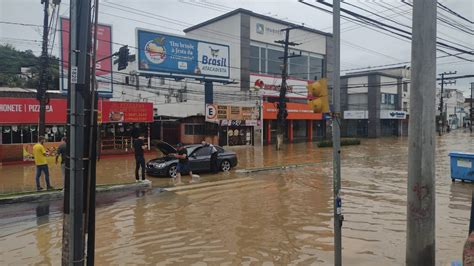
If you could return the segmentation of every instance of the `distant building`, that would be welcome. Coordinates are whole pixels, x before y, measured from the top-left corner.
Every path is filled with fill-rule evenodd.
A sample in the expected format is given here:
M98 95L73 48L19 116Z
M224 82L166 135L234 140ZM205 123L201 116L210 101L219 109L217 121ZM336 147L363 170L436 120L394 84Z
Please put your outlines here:
M375 138L383 136L396 136L407 135L408 131L409 101L410 94L409 89L410 70L405 67L397 67L399 68L379 69L367 71L350 73L341 77L341 109L343 113L343 119L341 132L342 136Z
M468 110L465 110L464 105L465 99L463 94L460 90L453 88L444 88L443 99L443 117L446 122L445 126L449 125L451 129L459 128L463 126L463 121L467 114ZM436 98L436 105L437 115L439 115L440 98L441 94L441 89L437 87Z

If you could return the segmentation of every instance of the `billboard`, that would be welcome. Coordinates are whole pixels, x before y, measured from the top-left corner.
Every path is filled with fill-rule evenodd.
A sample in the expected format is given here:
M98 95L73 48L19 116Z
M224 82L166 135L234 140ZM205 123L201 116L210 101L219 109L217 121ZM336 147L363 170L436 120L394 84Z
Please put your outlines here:
M137 29L138 65L138 72L183 77L192 77L199 78L208 77L220 79L228 79L230 74L230 64L229 47L228 45L212 43L168 34Z
M66 93L68 82L69 54L70 45L69 44L69 38L70 22L68 18L61 18L61 26L60 65L60 90L64 93ZM113 90L112 77L113 79L112 68L112 58L96 63L96 71L98 90L99 93L106 96L112 94ZM96 60L112 55L112 30L111 26L99 24L97 35Z

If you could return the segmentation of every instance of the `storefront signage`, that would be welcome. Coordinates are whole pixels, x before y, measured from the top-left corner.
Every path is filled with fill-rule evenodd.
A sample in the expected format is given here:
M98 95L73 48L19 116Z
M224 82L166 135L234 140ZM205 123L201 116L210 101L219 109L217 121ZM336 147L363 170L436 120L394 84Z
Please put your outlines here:
M258 109L255 107L250 107L232 106L224 105L206 104L206 121L212 122L227 121L241 121L254 120L258 120L259 115L258 114Z
M260 124L261 124L259 120L220 120L219 123L222 126L229 126L233 127L242 126L260 126Z
M312 109L306 104L302 103L287 103L288 120L322 120L322 113L314 113ZM263 118L266 119L275 120L277 117L278 109L276 103L264 102L264 107Z
M102 101L99 104L99 109L101 113L101 123L116 122L153 122L153 103L124 102Z
M251 85L251 89L263 92L263 96L279 97L280 90L281 84L281 78L266 75L256 74L251 74L250 79ZM292 98L306 98L308 97L306 85L309 84L307 80L289 78L287 81L287 97Z
M66 93L68 85L69 52L70 48L69 41L70 20L66 18L61 18L61 24L60 61L60 90L64 93ZM112 58L102 60L96 64L96 74L97 78L98 92L103 95L111 95L113 91L113 85L111 81L113 80L112 63ZM108 25L103 25L99 24L97 34L97 60L108 57L112 54L112 27ZM77 68L73 68L71 75L72 79L72 83L77 83Z
M380 113L380 119L406 119L406 116L408 114L404 111L386 110L381 110Z
M37 124L39 120L39 102L33 98L0 98L0 124ZM49 103L46 107L46 123L51 124L61 124L66 123L66 108L67 104L66 100L60 99L50 99Z
M229 78L230 70L230 64L229 47L228 45L205 42L173 35L137 29L138 65L138 71L146 73L157 73L175 76L190 77L206 77Z
M343 119L368 119L368 111L360 110L351 110L349 111L344 111L343 115Z
M99 100L98 109L98 123L117 122L153 122L153 103L123 102L116 102ZM0 124L8 125L29 124L38 124L39 118L39 104L37 100L33 98L0 98ZM66 124L67 118L67 103L66 99L50 99L49 103L46 107L46 124Z

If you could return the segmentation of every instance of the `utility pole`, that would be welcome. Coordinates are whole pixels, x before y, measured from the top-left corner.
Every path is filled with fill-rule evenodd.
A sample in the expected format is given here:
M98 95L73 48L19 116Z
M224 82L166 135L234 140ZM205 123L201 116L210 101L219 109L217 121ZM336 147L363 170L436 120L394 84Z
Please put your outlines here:
M68 119L69 123L68 132L68 153L69 161L66 165L69 167L67 176L64 200L64 209L63 240L62 265L84 265L85 221L84 217L85 203L84 195L86 190L84 186L85 174L87 170L86 159L88 147L85 143L85 130L86 122L85 113L87 106L84 104L90 92L90 64L91 62L89 53L90 43L90 36L91 0L71 0L70 7L70 38L68 90L69 115Z
M447 85L454 84L457 82L450 80L449 82L445 81L445 76L448 75L453 75L457 73L457 71L453 72L446 72L439 74L441 77L441 82L438 84L441 85L440 99L439 112L440 112L439 121L440 127L438 128L439 136L441 136L444 131L445 123L445 117L444 117L447 113L443 112L444 108L444 100L443 102L444 96L444 87L445 83Z
M343 220L342 211L342 204L340 194L341 180L340 127L340 119L339 121L341 111L340 102L340 0L333 0L333 44L334 48L333 97L333 101L334 111L332 119L333 156L333 202L334 224L334 233L335 265L338 266L342 265L342 224Z
M292 57L296 57L301 56L301 54L297 55L293 54L294 55L288 55L289 46L294 46L299 45L298 43L290 42L289 37L290 31L294 29L300 28L303 26L294 26L290 27L280 30L285 32L285 40L279 40L274 43L284 44L284 56L278 59L283 59L282 80L280 91L278 107L277 122L277 137L276 150L280 150L283 143L284 133L286 121L286 118L288 114L286 108L286 102L287 82L286 82L288 74L287 72L288 64L288 59Z
M40 110L39 115L38 136L45 136L45 121L46 105L49 100L46 94L48 81L49 77L48 56L48 34L49 8L49 0L41 0L41 3L44 4L43 34L42 49L40 69L40 76L39 85L37 89L37 98L39 102Z
M410 266L421 265L435 265L435 217L435 115L436 79L436 32L437 2L430 0L418 0L413 2L413 27L411 56L412 60L412 90L410 98L410 106L411 110L409 119L408 156L407 212L406 251L406 265Z

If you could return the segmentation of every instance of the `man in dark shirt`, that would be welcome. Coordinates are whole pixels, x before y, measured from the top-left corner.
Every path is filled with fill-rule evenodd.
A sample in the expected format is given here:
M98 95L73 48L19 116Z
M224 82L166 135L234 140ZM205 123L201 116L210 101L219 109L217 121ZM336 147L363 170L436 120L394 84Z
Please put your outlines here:
M66 152L67 146L66 148L67 143L66 141L66 137L64 137L61 139L61 143L59 146L57 150L55 159L55 163L58 164L58 160L60 156L61 158L61 172L63 184L63 189L64 191L65 181L65 172L66 174L65 164L67 157Z
M139 176L139 170L141 166L142 177L142 180L145 180L145 166L144 151L147 147L144 142L144 135L140 133L140 136L134 141L133 146L134 151L135 155L136 165L135 172L136 182L140 181Z
M181 178L181 174L188 173L192 178L193 176L192 172L190 169L188 156L186 148L180 143L177 145L178 149L177 154L174 154L175 158L179 159L178 160L177 170L175 184L178 185L182 184Z

